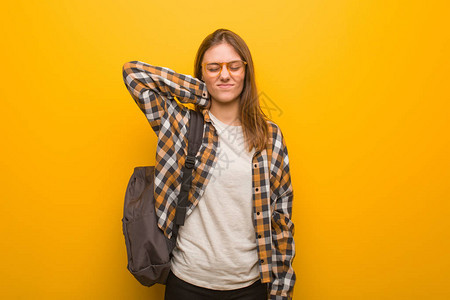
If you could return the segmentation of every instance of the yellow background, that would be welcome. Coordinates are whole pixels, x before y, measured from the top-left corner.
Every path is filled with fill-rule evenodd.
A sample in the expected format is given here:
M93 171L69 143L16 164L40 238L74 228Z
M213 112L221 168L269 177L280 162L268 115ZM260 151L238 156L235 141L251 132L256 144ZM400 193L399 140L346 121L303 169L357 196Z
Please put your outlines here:
M163 299L164 286L142 287L126 270L126 251L121 224L125 188L134 167L154 164L155 134L125 88L121 72L122 64L133 59L168 67L178 72L192 75L194 56L204 37L221 27L235 31L247 42L255 62L258 87L265 94L266 107L285 135L288 148L295 196L293 216L297 254L293 264L297 275L294 298L307 300L342 299L450 299L449 142L449 71L450 67L449 6L445 1L226 1L53 1L4 1L1 5L1 178L0 298L5 299Z

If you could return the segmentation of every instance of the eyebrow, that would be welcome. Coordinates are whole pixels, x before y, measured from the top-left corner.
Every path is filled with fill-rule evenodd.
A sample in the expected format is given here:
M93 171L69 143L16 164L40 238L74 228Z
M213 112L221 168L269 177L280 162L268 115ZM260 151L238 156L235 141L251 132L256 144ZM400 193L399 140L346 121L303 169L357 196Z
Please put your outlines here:
M238 61L242 59L234 59L232 60L226 62L229 62ZM210 61L212 62L207 62L210 63L220 63L220 61Z

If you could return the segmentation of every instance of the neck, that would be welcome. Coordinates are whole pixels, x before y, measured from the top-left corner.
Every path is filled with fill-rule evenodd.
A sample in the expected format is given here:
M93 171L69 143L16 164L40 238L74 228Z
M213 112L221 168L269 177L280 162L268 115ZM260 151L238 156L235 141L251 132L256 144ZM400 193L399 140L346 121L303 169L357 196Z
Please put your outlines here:
M237 126L241 125L239 118L239 101L233 101L226 103L221 102L214 100L216 99L211 99L211 106L210 110L213 115L222 122L228 125Z

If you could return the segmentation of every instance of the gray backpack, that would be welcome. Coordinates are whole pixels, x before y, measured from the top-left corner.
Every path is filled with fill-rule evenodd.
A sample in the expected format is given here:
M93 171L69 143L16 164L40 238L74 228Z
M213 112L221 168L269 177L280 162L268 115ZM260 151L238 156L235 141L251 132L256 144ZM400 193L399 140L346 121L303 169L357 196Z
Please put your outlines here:
M192 171L195 165L195 157L202 143L204 120L202 114L190 109L190 116L188 130L188 154L182 172L182 184L175 215L172 238L168 239L157 225L157 221L153 194L154 190L154 166L145 166L135 167L126 190L122 223L127 253L128 263L127 268L136 279L144 286L151 286L156 283L165 284L170 270L171 264L172 251L176 244L176 239L178 231L178 226L184 225L185 216L188 203L188 194L192 181Z

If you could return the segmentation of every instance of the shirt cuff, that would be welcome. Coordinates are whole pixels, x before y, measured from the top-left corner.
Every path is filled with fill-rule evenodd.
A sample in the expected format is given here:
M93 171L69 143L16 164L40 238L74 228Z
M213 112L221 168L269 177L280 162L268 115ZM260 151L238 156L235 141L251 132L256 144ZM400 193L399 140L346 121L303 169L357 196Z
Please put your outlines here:
M199 87L199 88L196 95L204 99L208 99L209 97L209 95L206 84L204 82L200 82Z

